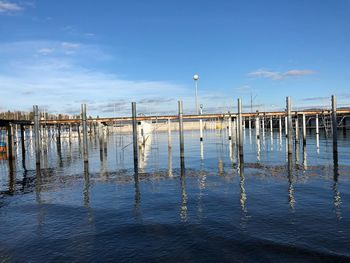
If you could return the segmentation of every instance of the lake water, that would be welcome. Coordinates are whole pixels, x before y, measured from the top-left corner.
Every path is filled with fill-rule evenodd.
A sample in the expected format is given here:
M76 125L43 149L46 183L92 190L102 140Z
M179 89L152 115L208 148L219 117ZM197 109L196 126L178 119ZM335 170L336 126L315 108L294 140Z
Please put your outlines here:
M80 141L77 137L70 140L62 138L60 147L53 139L44 144L45 152L40 170L36 170L33 142L26 140L27 152L24 163L21 157L21 146L17 151L19 156L11 166L6 160L0 160L0 262L94 262L99 261L132 262L272 262L343 262L350 261L350 150L350 134L339 131L339 146L338 161L332 153L332 140L321 133L318 150L314 133L308 132L306 149L300 146L289 161L286 157L285 136L267 131L260 141L255 140L254 131L245 129L244 165L237 164L236 147L231 147L225 131L205 131L203 145L199 141L199 133L195 131L185 131L185 170L180 167L178 132L172 132L172 147L169 151L167 133L154 132L140 153L140 174L134 177L131 135L110 134L101 144L98 137L89 137L89 165L84 167Z

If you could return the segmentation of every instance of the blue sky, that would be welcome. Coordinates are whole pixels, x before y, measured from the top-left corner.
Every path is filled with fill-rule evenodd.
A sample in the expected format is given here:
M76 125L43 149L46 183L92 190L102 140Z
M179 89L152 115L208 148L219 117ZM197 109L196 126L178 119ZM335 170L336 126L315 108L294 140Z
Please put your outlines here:
M328 106L331 94L337 94L339 106L350 106L350 93L348 85L350 78L350 1L293 0L197 1L184 0L170 1L120 1L44 0L30 1L0 0L0 110L29 110L34 103L51 112L78 113L82 102L86 102L90 113L106 116L130 114L130 101L137 101L139 111L147 114L176 113L178 99L184 99L185 114L195 111L193 74L198 73L200 102L204 105L204 111L236 111L236 98L241 97L249 110L251 93L254 98L254 109L266 110L283 109L286 95L291 96L295 107Z

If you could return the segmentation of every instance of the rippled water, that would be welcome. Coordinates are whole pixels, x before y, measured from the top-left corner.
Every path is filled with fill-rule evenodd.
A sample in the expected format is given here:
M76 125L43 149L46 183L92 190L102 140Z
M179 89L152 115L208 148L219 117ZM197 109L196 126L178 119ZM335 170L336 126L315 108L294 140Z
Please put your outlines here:
M258 143L247 128L245 132L245 162L243 166L237 165L237 158L228 141L226 131L206 131L202 148L197 131L185 131L186 170L180 169L178 138L177 132L172 132L172 147L169 152L167 133L155 132L141 151L140 176L134 177L131 136L111 134L101 144L98 137L91 137L89 143L89 167L84 168L79 138L62 139L60 148L53 139L47 143L41 171L35 168L33 146L30 140L25 142L28 150L24 163L21 157L20 145L18 151L19 158L11 165L5 160L0 161L0 262L97 261L198 262L215 261L266 262L350 261L350 141L346 133L339 131L339 147L338 162L333 158L332 141L321 134L319 151L316 146L316 137L313 133L308 134L306 150L301 145L291 160L286 159L285 138L274 132L272 140L269 131Z

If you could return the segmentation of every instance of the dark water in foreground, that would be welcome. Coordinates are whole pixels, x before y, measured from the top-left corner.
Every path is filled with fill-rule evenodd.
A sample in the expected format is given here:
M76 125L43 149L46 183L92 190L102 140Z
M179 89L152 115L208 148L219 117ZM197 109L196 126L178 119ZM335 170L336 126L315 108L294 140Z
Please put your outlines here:
M7 161L0 161L0 262L55 262L72 261L81 262L92 261L195 262L227 261L242 262L320 262L350 262L350 139L340 131L338 164L334 165L331 141L321 134L319 152L316 147L315 134L309 134L306 149L300 148L290 161L286 160L285 138L274 132L272 141L268 131L258 145L254 138L254 130L251 139L246 129L245 148L245 163L243 167L237 166L237 158L231 153L225 132L206 131L202 152L197 132L188 131L185 136L186 170L180 170L178 139L178 134L174 131L172 151L168 152L167 133L154 133L151 140L141 152L141 173L137 179L133 173L131 136L110 135L100 151L99 138L91 138L89 170L84 168L78 139L73 139L70 145L64 138L59 148L53 139L47 144L47 153L40 171L35 169L32 143L28 140L25 145L30 149L26 157L24 171L22 159L18 158L11 173Z

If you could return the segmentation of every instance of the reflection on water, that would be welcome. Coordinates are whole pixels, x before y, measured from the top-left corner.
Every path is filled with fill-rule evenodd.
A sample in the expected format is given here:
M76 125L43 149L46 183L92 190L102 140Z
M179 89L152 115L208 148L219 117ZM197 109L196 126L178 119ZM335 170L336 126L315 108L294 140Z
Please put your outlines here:
M156 131L139 145L139 170L134 173L132 138L130 134L110 134L101 126L97 135L89 138L89 164L82 162L80 137L62 138L58 144L55 136L48 136L43 143L42 169L35 166L32 142L28 136L26 142L26 154L11 162L0 160L0 261L23 261L23 257L30 261L38 262L57 261L103 261L107 260L132 261L182 260L187 261L223 261L245 255L243 261L254 261L258 255L262 261L296 261L300 259L322 261L348 260L350 213L349 143L342 134L339 138L339 152L332 154L332 142L321 133L318 142L313 134L308 134L307 145L301 149L299 143L295 143L293 155L288 155L284 150L287 142L283 132L262 133L262 137L251 135L260 133L247 128L247 137L244 155L244 163L240 162L236 141L236 126L233 122L232 140L228 140L228 130L205 129L204 141L199 142L199 131L185 131L185 159L179 159L178 131L164 132Z

